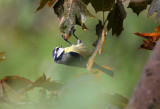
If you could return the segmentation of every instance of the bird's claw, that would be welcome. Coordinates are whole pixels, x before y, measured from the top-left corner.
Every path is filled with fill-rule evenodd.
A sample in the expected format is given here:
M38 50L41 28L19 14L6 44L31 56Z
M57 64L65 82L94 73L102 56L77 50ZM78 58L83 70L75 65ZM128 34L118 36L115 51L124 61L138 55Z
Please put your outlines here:
M78 39L77 42L77 44L81 44L82 43L80 39Z
M60 45L59 48L62 48L62 45Z

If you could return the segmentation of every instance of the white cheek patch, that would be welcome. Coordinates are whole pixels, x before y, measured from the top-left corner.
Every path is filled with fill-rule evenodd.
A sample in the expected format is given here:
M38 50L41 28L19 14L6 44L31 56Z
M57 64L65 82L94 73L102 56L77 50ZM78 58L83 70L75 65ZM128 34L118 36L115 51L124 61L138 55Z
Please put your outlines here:
M63 53L64 49L63 48L59 48L58 52L57 53L57 57L58 57Z

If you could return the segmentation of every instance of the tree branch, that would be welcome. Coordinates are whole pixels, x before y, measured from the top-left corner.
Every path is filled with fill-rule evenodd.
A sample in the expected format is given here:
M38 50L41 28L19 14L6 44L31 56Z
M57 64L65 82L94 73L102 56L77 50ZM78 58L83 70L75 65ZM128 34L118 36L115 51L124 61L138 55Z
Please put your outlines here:
M160 40L159 40L154 50L153 51L151 56L147 63L139 81L131 98L129 103L126 108L127 109L159 109L160 107Z

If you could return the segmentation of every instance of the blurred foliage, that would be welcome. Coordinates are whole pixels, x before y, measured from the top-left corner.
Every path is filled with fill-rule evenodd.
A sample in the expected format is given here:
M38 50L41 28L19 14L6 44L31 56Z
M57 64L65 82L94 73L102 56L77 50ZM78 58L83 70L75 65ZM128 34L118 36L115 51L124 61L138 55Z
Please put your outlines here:
M104 0L99 1L91 0L82 0L84 3L88 5L90 3L91 3L96 12L104 10L105 11L107 11L111 10L115 3L115 1L113 0L106 0L102 1ZM102 5L103 7L103 2L104 4L104 9L103 9Z
M85 17L93 17L91 13L90 13L86 7L86 5L80 0L61 0L57 1L53 8L55 13L60 21L60 24L59 26L61 33L66 37L64 38L69 39L71 35L72 35L71 30L74 29L76 24L81 26L83 30L84 29L88 29L87 28L84 23L85 23L85 22L87 18Z
M137 16L143 11L146 9L147 9L147 5L151 4L152 0L140 0L140 2L136 2L133 0L131 0L131 1L128 6L127 8L131 8L133 11L133 12L137 14Z
M148 15L151 16L156 12L157 15L156 16L155 22L157 22L160 16L160 10L159 6L160 4L160 0L152 0L152 3L151 4L148 10ZM151 1L151 0L150 0L150 1Z
M52 58L52 52L55 46L61 45L64 46L69 46L62 38L58 28L58 24L56 16L53 12L52 8L45 8L37 13L35 13L39 0L1 0L0 3L0 52L5 52L6 61L0 61L0 77L1 79L6 76L11 76L16 75L27 78L32 81L36 81L38 77L42 76L44 73L54 81L59 81L66 84L61 90L58 95L58 99L56 96L52 97L52 94L42 88L35 88L27 92L28 99L32 100L33 104L30 101L26 104L21 103L17 105L10 103L0 102L0 109L9 109L15 107L14 109L43 109L45 108L50 109L54 107L56 109L100 109L109 109L112 107L118 109L119 107L111 105L109 102L107 102L103 95L106 94L113 94L117 93L123 96L128 98L130 97L137 82L150 53L150 51L144 50L138 50L140 44L143 42L142 39L136 37L130 33L141 32L139 33L146 32L151 33L155 27L154 20L153 18L146 18L147 11L142 11L138 18L137 15L133 13L131 9L127 9L128 16L124 22L124 27L125 31L123 31L120 38L112 37L112 32L110 31L106 37L106 41L102 55L98 55L95 61L100 65L106 65L114 69L115 76L112 78L104 74L101 74L98 79L95 75L91 74L84 74L89 71L83 68L70 67L63 65L55 64ZM76 26L76 34L91 51L94 47L92 47L93 42L97 39L95 27L98 22L98 20L94 18L88 18L85 24L90 29L87 31L83 31L80 26ZM93 8L89 4L88 8L93 15L102 20L102 12L96 13ZM76 42L75 39L71 39L72 42ZM104 13L107 15L107 12Z
M0 57L1 55L0 60L0 61L4 61L6 59L4 55L6 53L4 52L0 52Z
M40 97L42 96L43 97L39 99L39 103L43 103L44 100L48 101L46 91L47 89L50 93L49 97L50 96L49 100L55 96L57 96L58 93L57 93L59 89L63 86L62 84L54 81L50 81L50 78L47 79L45 75L44 75L40 77L34 82L33 82L25 78L17 76L8 76L0 80L0 99L1 99L0 103L5 103L12 104L11 107L13 107L13 105L20 105L25 106L27 104L31 104L35 105L38 103L33 102L32 99L28 99L28 95L29 94L25 93L36 88L37 87L41 87L41 90L38 92L41 94ZM4 108L3 105L0 105L1 106ZM50 104L49 101L48 104ZM52 102L51 104L53 104Z

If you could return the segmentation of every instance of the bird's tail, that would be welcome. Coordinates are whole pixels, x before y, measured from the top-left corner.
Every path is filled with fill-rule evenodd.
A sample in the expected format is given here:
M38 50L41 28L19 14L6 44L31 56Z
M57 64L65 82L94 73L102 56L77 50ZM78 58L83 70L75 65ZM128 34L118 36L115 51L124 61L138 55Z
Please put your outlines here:
M101 66L97 64L94 64L93 67L96 68L99 73L102 73L103 72L108 75L112 77L114 76L113 69L105 65Z

